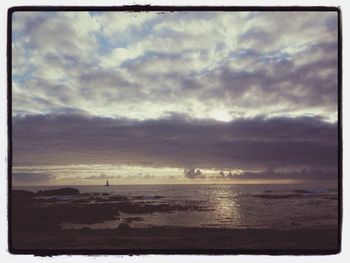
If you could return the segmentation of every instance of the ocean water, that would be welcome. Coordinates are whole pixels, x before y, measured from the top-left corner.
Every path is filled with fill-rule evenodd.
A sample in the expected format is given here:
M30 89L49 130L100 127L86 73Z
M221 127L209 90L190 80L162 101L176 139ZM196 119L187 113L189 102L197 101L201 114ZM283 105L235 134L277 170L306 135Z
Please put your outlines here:
M201 227L236 228L267 228L282 229L338 226L338 195L337 186L328 184L318 185L305 184L289 185L249 185L245 185L113 185L108 187L102 186L71 186L83 193L92 193L96 196L112 196L116 195L129 197L130 202L139 202L154 205L160 204L186 206L190 208L185 211L161 212L137 214L128 214L122 213L112 220L90 224L74 224L67 222L63 224L61 228L76 229L87 227L94 229L100 229L115 228L118 223L127 222L133 227L170 226ZM14 189L30 190L35 192L39 190L59 188L63 187L41 187L14 187ZM77 197L58 197L65 201L70 201ZM127 220L133 218L138 220Z

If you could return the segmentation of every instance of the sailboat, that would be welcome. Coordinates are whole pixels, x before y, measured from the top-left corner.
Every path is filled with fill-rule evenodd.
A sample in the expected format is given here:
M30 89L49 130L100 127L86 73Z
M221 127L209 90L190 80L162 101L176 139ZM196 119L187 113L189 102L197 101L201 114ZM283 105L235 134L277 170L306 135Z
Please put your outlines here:
M105 186L109 186L109 183L107 179Z

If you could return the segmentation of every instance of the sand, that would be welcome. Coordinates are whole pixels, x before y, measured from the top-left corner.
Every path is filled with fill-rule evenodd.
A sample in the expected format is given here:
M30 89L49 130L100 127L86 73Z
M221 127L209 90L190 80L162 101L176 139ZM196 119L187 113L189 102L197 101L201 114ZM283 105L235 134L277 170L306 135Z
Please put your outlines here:
M13 248L18 250L27 249L37 249L50 250L65 249L63 250L86 249L92 250L101 249L110 249L114 250L129 249L156 249L179 250L207 249L236 250L290 250L291 254L295 250L318 250L321 254L323 250L337 250L337 234L336 229L309 229L287 230L263 229L227 229L205 228L153 227L151 228L120 230L93 230L89 229L77 230L59 230L47 232L13 232Z

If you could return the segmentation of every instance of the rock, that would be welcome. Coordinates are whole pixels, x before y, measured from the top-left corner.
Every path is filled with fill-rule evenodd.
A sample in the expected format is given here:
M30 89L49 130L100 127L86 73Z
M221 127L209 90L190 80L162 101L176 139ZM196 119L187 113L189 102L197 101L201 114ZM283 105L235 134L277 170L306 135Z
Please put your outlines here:
M130 229L130 225L126 223L120 223L117 228L119 230L129 230Z
M141 221L145 220L141 217L128 217L127 219L126 217L126 222L129 223L133 222L134 221Z
M41 190L36 193L37 196L53 196L53 195L57 196L72 195L76 195L80 193L78 189L72 188L59 188L61 189L45 190Z
M22 199L30 199L34 197L35 195L36 194L30 191L22 190L12 190L12 196L13 198Z

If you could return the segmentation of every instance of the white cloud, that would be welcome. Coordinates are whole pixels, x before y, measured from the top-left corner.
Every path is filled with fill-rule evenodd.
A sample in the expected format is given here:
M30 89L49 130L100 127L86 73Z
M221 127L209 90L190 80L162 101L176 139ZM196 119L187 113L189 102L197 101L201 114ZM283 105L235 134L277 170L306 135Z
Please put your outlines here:
M226 119L259 115L262 111L269 116L320 114L334 120L336 115L337 75L337 42L336 13L288 12L224 13L212 12L179 12L159 14L150 12L133 13L121 12L110 13L66 12L56 13L34 12L19 12L14 15L13 32L13 60L15 112L51 112L63 107L76 108L96 115L119 116L139 119L158 118L172 112L188 115L197 118L207 118Z

